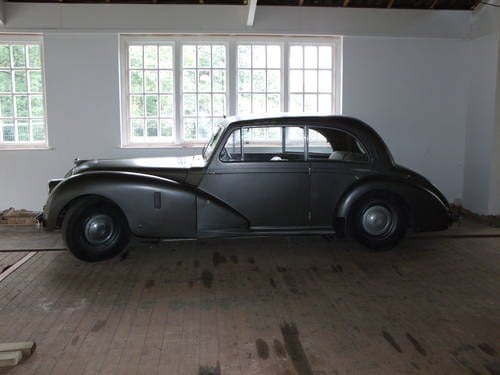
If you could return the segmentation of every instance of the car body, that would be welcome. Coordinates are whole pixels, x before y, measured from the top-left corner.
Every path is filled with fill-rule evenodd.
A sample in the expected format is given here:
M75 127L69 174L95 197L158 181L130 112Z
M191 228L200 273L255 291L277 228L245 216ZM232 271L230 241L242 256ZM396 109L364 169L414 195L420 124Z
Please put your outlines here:
M324 234L351 235L372 248L393 247L403 236L408 228L418 232L447 229L451 221L450 207L442 193L424 177L396 164L381 137L369 126L357 119L341 116L281 116L249 118L231 117L219 124L202 154L188 157L169 157L75 161L75 165L64 178L49 181L49 196L43 212L44 227L48 230L62 228L67 247L79 258L90 261L104 259L117 254L127 245L129 236L152 239L174 239L283 234Z

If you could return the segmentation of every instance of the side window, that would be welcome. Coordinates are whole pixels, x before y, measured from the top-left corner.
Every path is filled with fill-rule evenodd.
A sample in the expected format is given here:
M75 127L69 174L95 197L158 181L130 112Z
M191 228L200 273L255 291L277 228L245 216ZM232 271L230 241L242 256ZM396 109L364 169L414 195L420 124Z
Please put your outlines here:
M220 160L224 162L265 162L304 161L305 157L304 142L304 128L298 126L294 127L290 126L262 126L260 127L245 127L235 130L229 137L226 142L225 146L220 155Z
M369 161L368 155L363 145L354 137L348 133L340 130L328 128L312 127L309 130L309 150L308 155L310 160L329 160L349 162L365 162Z

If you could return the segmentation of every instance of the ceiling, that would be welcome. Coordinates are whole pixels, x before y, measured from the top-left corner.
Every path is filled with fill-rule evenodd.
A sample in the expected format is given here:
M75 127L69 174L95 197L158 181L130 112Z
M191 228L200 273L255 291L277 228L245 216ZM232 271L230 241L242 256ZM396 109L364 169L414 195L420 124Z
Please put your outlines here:
M482 0L258 0L258 6L265 6L269 5L280 6L311 7L337 7L360 8L383 8L406 9L435 9L458 10L473 10ZM150 4L223 4L246 5L248 0L145 0L129 1L107 0L9 0L6 2L41 3L100 3L104 4L113 3L123 3Z

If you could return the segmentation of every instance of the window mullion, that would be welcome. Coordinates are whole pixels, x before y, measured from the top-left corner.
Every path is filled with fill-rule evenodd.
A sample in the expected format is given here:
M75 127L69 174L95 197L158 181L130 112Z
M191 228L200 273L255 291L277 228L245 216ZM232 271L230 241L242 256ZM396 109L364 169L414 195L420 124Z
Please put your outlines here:
M282 109L285 113L289 111L289 95L290 97L289 88L289 54L290 56L289 50L290 46L288 42L285 42L282 47L282 55L283 57L281 63L281 69L282 73L281 80L281 95Z
M175 88L174 90L175 124L175 141L177 145L183 143L183 135L182 137L183 126L184 118L183 120L182 105L183 101L182 90L182 81L183 77L182 64L182 49L183 43L179 41L175 41L173 55L174 59L174 84Z
M228 63L226 67L227 69L227 78L226 82L229 95L228 101L229 107L229 111L228 115L232 116L237 114L237 83L238 79L237 58L237 41L230 41L228 45L227 58Z

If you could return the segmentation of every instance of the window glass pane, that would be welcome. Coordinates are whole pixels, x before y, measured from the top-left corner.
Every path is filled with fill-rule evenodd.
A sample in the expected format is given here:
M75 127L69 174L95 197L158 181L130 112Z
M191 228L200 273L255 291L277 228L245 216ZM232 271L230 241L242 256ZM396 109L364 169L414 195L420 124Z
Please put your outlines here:
M141 46L129 46L129 67L132 68L143 68L143 47Z
M160 120L160 128L161 136L164 137L173 137L173 128L174 130L173 121L171 120L164 119Z
M196 119L190 118L184 118L183 128L184 132L184 139L189 140L195 140L196 138Z
M148 120L146 121L147 135L149 137L157 137L158 135L158 120L151 119L153 120Z
M348 133L332 128L313 127L309 129L309 158L311 159L324 160L338 162L365 162L370 160L363 145L358 140Z
M196 66L196 46L192 45L184 45L183 48L183 68L195 68Z
M270 92L278 92L278 94L281 90L280 75L280 71L278 70L269 70L267 73L267 91Z
M318 73L319 76L318 81L319 85L318 90L320 92L331 92L332 90L332 75L331 71L327 70L320 70Z
M140 119L133 119L132 121L131 119L132 136L137 137L143 137L144 135L144 120Z
M158 116L158 96L154 95L146 95L145 100L146 98L146 116L149 117L154 116Z
M192 141L204 141L210 137L215 116L223 116L226 112L225 103L226 99L227 81L226 64L227 60L226 51L226 46L219 44L198 44L183 46L184 55L182 68L183 72L183 81L182 90L183 94L182 111L184 118L181 125L186 128L181 132L185 140Z
M14 71L14 92L18 93L27 92L27 72L23 70L18 70L20 71Z
M12 53L13 67L26 67L26 63L25 46L23 45L13 45L12 48Z
M241 161L241 129L236 129L238 130L233 131L226 142L223 150L220 155L220 159L225 162Z
M317 86L317 71L315 70L306 70L304 73L304 88L305 92L317 92L318 87Z
M44 109L43 100L42 96L38 95L33 95L31 96L30 97L30 111L31 109L30 117L43 117L44 115Z
M144 46L144 67L147 68L157 68L158 66L158 47L156 46L155 46L148 45Z
M216 92L225 92L226 90L226 85L225 70L214 70L212 71L213 75L213 91Z
M304 49L304 67L307 68L317 68L317 47L315 46L305 46Z
M45 141L45 128L44 121L42 120L31 120L31 126L33 138L34 143L35 142L41 142Z
M184 110L183 112L185 116L194 116L197 114L196 107L197 107L196 100L196 95L194 94L185 94L183 97L183 106Z
M267 97L267 112L280 112L281 109L280 104L280 95L278 94L268 94Z
M333 108L333 72L332 55L333 47L324 45L306 45L290 46L290 57L289 104L289 110L295 112L332 112ZM299 69L299 64L297 62L302 55L304 62L303 69Z
M10 72L6 71L0 71L0 92L6 93L10 93L12 89L11 88L11 76Z
M160 97L160 116L163 117L173 117L174 111L173 95L163 95L161 96Z
M209 70L199 70L198 73L198 91L201 92L207 92L211 91L211 71Z
M0 95L0 117L12 117L13 115L13 106L12 97L10 96Z
M281 68L281 47L276 45L271 45L267 46L267 68L274 68L278 69Z
M211 114L211 95L209 94L199 94L198 97L198 115L202 117L210 116Z
M28 96L24 95L20 96L14 96L15 108L15 113L16 117L29 117L29 113Z
M159 46L159 68L162 69L172 69L173 67L173 48L170 46Z
M161 70L159 73L160 92L163 93L173 93L174 89L174 83L173 72L169 70Z
M238 113L263 113L278 112L281 108L281 98L277 99L276 95L269 96L265 93L281 95L281 47L277 45L238 45L238 70L237 74L238 80L237 91L248 95L238 95L237 99L238 101L237 107Z
M238 113L244 114L251 113L252 107L251 98L251 94L239 94L238 97Z
M11 67L10 56L10 47L7 45L0 45L0 68L9 68Z
M42 144L46 141L46 137L42 71L41 43L18 35L19 41L12 43L8 41L0 42L0 142L8 142L12 144ZM5 37L0 36L0 41Z
M290 55L289 60L290 58L289 64L290 68L303 68L303 47L301 46L294 46L290 47Z
M255 68L265 68L266 66L266 46L260 45L253 45L252 48L252 67Z
M147 70L144 72L145 92L152 93L157 93L158 91L158 71L154 70Z
M251 70L239 70L238 75L238 91L241 92L250 92L251 90Z
M212 58L213 68L225 68L226 66L226 53L225 46L221 45L215 45L213 46L212 47Z
M296 158L304 160L305 151L304 144L304 128L298 127L285 127L286 134L285 143L285 152L293 154L289 156L287 154L287 159L293 155L295 159Z
M144 98L141 94L140 96L136 95L131 95L130 100L131 101L130 106L130 112L132 117L143 117L144 115Z
M253 91L256 92L265 92L266 90L266 71L264 70L254 70L253 73Z
M198 67L201 68L210 68L211 66L211 46L207 45L199 45L198 48Z
M135 93L142 93L144 92L143 81L143 71L135 70L131 70L129 74L130 74L130 92Z
M183 90L186 92L196 92L196 70L184 70L183 73Z
M332 47L328 46L320 46L319 49L319 68L324 69L331 69L332 67Z

